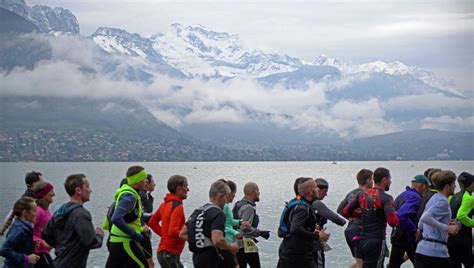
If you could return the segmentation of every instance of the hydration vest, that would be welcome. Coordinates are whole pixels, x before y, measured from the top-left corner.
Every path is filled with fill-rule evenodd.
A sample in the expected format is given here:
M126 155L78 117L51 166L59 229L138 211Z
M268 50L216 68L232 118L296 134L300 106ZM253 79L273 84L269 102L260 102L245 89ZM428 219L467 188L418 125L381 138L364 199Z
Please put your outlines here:
M312 207L310 203L298 196L298 197L295 198L286 203L284 208L281 214L280 219L278 230L278 235L280 238L284 238L288 236L290 231L291 212L298 206L303 206L312 209Z
M236 219L240 220L241 218L239 214L239 210L240 210L242 206L247 204L251 205L254 210L254 216L252 220L252 225L250 225L254 228L257 228L259 223L259 217L256 212L255 205L255 204L250 201L245 199L240 199L242 200L237 201L232 211L233 215L233 218Z
M127 184L125 184L119 188L115 194L115 198L114 211L118 205L120 198L125 194L132 194L135 199L135 203L133 207L129 213L127 213L124 219L129 227L133 230L138 233L142 233L142 225L141 220L143 212L142 208L141 199L138 193L134 188ZM111 236L110 238L110 242L123 242L131 239L128 234L124 232L115 225L111 225L110 232Z
M216 205L212 203L208 203L203 206L199 208L194 210L186 223L188 231L188 242L190 251L194 253L199 253L206 249L210 247L214 247L214 244L212 242L211 237L207 237L205 233L205 229L210 231L210 221L206 217L206 213L209 209L213 208L217 208L221 210L221 208Z

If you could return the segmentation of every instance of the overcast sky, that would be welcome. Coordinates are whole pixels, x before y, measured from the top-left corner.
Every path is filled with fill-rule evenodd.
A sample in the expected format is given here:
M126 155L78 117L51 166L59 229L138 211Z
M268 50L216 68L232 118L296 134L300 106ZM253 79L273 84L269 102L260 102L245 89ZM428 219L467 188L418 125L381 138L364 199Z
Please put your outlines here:
M433 70L444 77L454 79L459 89L465 93L473 90L473 52L474 14L473 1L442 0L434 1L399 0L355 1L293 1L207 1L107 0L82 1L70 0L26 0L30 5L43 4L68 8L76 15L81 27L81 34L89 35L101 26L120 28L146 36L159 32L166 32L169 25L176 22L187 25L201 24L213 30L239 34L241 41L246 48L283 53L309 61L322 54L352 63L363 63L377 60L390 61L398 60L410 65L416 65Z

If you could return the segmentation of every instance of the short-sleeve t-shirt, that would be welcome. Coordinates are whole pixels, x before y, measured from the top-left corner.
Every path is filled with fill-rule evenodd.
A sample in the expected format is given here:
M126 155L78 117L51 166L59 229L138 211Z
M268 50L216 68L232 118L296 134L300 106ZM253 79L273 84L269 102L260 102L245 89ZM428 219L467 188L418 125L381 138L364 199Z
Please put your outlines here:
M216 207L212 207L207 210L203 212L202 209L196 209L189 218L186 224L188 231L188 239L190 251L197 253L202 252L205 248L210 246L205 245L204 247L198 245L199 243L200 234L202 234L208 239L212 241L212 231L220 231L224 233L225 229L225 225L226 217L222 209ZM199 214L204 213L202 218L203 220L202 224L199 222L201 218Z

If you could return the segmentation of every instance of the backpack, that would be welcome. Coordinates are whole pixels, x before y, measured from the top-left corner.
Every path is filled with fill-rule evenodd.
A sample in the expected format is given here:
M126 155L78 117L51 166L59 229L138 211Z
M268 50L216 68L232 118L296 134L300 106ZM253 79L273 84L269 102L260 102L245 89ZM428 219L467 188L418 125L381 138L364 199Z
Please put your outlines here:
M209 225L206 218L206 211L212 208L217 208L221 210L222 209L213 203L209 203L193 211L186 224L188 228L188 242L190 251L194 253L198 253L202 252L205 248L210 247L215 247L210 237L205 236L204 231L205 233L205 225Z
M301 199L300 197L297 197L285 203L285 206L281 214L280 219L278 230L278 235L280 238L284 238L288 236L290 231L290 227L288 223L290 219L291 215L290 215L294 208L298 206L299 205L303 205L303 206L311 209L311 204L310 204L306 201Z

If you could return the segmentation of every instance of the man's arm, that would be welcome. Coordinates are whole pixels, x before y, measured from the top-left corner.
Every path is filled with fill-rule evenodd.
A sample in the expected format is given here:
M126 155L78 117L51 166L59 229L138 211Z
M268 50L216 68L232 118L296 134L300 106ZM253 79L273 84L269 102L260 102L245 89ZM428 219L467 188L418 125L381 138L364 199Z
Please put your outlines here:
M466 191L463 196L462 199L461 205L456 216L457 219L464 225L468 227L474 227L474 220L470 217L469 216L474 207L474 199L470 193Z
M124 219L125 215L134 207L136 201L135 197L131 194L125 193L120 198L111 219L112 224L116 225L117 227L128 235L133 239L140 241L143 241L143 236L132 229L127 225Z
M300 237L311 237L315 240L319 240L319 235L313 232L309 231L305 229L305 223L309 216L310 215L308 214L313 212L309 208L300 206L296 206L290 213L292 213L291 215L290 226L290 235L294 235Z
M226 217L223 211L221 211L214 209L206 212L211 214L209 218L213 219L211 222L211 239L213 244L217 247L221 249L230 251L235 254L239 250L238 243L229 244L226 240L224 234ZM215 216L213 217L214 212Z
M148 222L148 226L157 234L160 236L162 236L162 228L160 223L161 221L161 213L162 205L163 207L166 203L163 204L158 208L159 209L155 211Z
M391 227L393 227L397 226L399 222L399 217L398 219L397 213L394 207L393 203L393 199L392 197L387 195L387 199L385 201L383 205L384 207L384 211L387 222Z
M440 230L447 231L448 229L448 225L440 222L435 219L433 215L436 215L443 211L442 210L446 209L439 206L439 202L437 203L433 203L433 205L429 207L425 208L425 210L422 215L419 221L418 227L422 230L422 225L423 223L431 226L437 229L442 229Z
M91 249L99 248L102 246L103 238L103 233L98 232L94 227L92 223L92 219L90 213L84 209L74 211L78 214L74 222L74 228L75 232L79 235L81 242L86 248Z
M188 240L188 238L187 225L184 225L179 234L179 238L186 241Z
M255 211L253 207L249 204L245 204L239 209L238 213L240 217L243 221L245 221L249 222L250 226L251 227L242 228L242 233L245 233L246 236L251 236L255 237L259 235L260 234L260 230L251 226L253 222L253 219L255 215Z
M353 200L346 205L342 211L342 216L344 216L346 218L354 217L359 218L361 217L360 209L359 211L355 211L360 207L359 200L358 201L360 194L358 194Z
M331 210L320 200L315 200L312 205L313 207L317 212L317 214L325 218L330 220L334 223L340 226L341 226L345 225L346 221L342 218L337 215L336 213Z
M179 237L180 232L182 228L182 224L184 223L184 209L182 204L180 204L171 212L169 226L168 231L168 235L172 237Z

